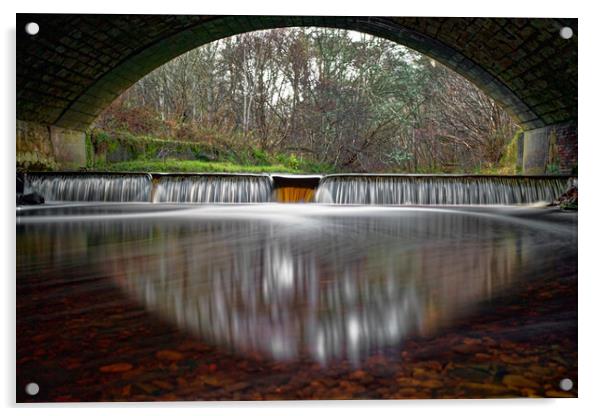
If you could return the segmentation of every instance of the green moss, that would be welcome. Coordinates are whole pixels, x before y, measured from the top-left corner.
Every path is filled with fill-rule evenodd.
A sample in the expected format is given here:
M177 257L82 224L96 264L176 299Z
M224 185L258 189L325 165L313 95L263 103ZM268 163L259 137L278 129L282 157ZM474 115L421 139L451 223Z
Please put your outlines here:
M95 161L95 154L90 131L87 131L85 137L85 141L86 163L86 167L91 167L94 165Z
M141 160L113 163L94 166L95 170L121 171L160 172L216 172L239 173L269 173L273 172L290 173L302 173L301 171L293 169L283 165L239 165L228 162L210 162L191 160L182 160L166 159L165 161L159 160Z
M517 167L518 149L518 144L520 135L523 131L518 130L506 147L502 156L498 164L492 165L487 164L478 166L477 168L472 171L476 174L493 175L513 175L520 174L523 170Z
M55 160L51 157L43 155L37 152L19 152L16 156L17 171L37 170L35 171L48 171L57 170L58 166Z
M294 154L272 154L262 149L240 143L234 144L224 141L219 143L195 142L132 134L128 132L108 132L100 130L91 130L88 135L86 145L90 150L88 169L96 170L129 171L235 172L259 172L332 173L336 170L331 165L312 162ZM113 152L125 153L129 160L122 162L107 162Z
M495 173L500 174L506 174L510 175L520 173L517 168L518 148L519 136L523 133L519 129L515 134L512 139L506 147L506 148Z
M578 201L576 200L574 201L570 201L561 203L560 205L560 209L563 210L570 211L574 211L578 210Z
M557 135L555 130L552 130L550 134L548 146L548 155L546 163L545 172L551 174L556 174L560 172L558 148L557 145Z

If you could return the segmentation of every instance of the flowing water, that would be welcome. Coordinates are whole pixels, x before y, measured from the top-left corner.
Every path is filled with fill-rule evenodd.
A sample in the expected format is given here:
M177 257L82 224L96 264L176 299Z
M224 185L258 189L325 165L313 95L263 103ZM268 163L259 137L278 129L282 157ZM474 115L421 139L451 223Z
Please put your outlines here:
M152 202L178 202L201 203L249 203L270 202L272 198L272 179L266 175L193 175L189 176L165 176L159 178Z
M47 202L82 201L127 202L138 202L149 201L152 188L151 176L147 174L129 174L125 175L117 174L25 174L24 193L36 192L42 195Z
M317 190L302 184L297 186L290 176L286 186L274 188L274 179L267 175L233 174L173 174L152 176L148 174L26 174L25 179L25 193L38 192L49 202L90 201L177 203L248 203L283 202L313 202L343 204L402 205L511 205L553 201L565 191L571 179L565 177L498 177L476 176L354 175L332 175L322 178Z
M39 397L19 400L170 400L437 397L477 397L563 394L554 389L561 377L576 378L576 215L541 209L513 207L442 208L263 204L245 205L106 204L74 204L19 208L17 219L17 377L18 388L33 380L42 386ZM248 199L251 193L267 195L268 185L262 177L247 182L259 192L217 193L220 199ZM533 383L528 390L508 384L506 374L519 374ZM166 200L191 200L168 187L174 182L166 181ZM321 185L332 190L343 181L332 180ZM189 191L201 183L190 179Z
M534 203L543 201L550 202L559 197L567 188L568 182L567 178L494 177L480 176L430 176L396 175L332 175L324 178L321 182L316 195L316 202L343 204L416 205L505 205Z

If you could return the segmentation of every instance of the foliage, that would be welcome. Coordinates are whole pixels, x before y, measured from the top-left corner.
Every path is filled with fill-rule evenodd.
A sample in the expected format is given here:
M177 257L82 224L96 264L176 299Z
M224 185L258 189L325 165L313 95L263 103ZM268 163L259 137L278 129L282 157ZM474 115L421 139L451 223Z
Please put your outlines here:
M509 175L520 174L522 170L521 168L517 166L518 146L519 138L522 131L518 130L510 142L505 148L498 165L493 167L490 167L488 173L495 174L505 174Z
M58 166L56 162L53 158L45 156L39 152L35 152L18 152L16 157L18 170L31 171L50 171L58 169Z
M284 173L306 173L305 171L291 168L283 165L239 165L228 162L208 162L193 160L181 160L168 159L164 160L140 160L112 163L104 165L97 165L93 170L121 171L162 172L205 172L250 173L269 173L273 172Z
M127 132L110 133L96 129L88 132L86 139L88 160L87 167L93 170L152 170L160 166L160 170L174 171L181 168L185 171L194 171L195 168L205 172L213 169L225 169L224 172L260 172L260 170L304 173L335 172L331 165L317 163L311 160L291 154L277 154L273 155L258 148L246 147L238 149L226 149L222 146L203 143L178 141L174 139L163 139L150 136L137 136Z
M328 168L338 172L471 172L476 169L502 169L505 150L517 127L503 109L468 81L426 57L402 46L384 39L335 29L294 28L253 32L221 40L193 50L164 65L142 79L107 109L98 119L97 127L115 137L130 133L138 137L152 137L170 141L197 143L211 150L201 152L206 161L227 161L234 164L257 165L278 162L292 169L300 169L308 166ZM161 151L160 158L154 150L143 150L143 159L178 157L172 149ZM103 135L95 140L95 150L106 153Z

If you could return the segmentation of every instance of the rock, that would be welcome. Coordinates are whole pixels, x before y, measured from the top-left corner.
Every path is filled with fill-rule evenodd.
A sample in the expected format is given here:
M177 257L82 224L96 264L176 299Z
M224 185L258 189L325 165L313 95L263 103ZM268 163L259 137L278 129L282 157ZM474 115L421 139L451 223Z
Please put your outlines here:
M215 387L220 387L227 383L226 381L216 377L212 376L203 376L205 377L201 377L202 382L205 384Z
M225 390L228 392L233 392L243 390L250 386L251 384L247 382L240 382L236 383L226 386Z
M405 388L400 389L396 392L396 396L401 397L413 397L416 395L417 391L416 389L412 388L405 387Z
M501 354L499 358L503 362L507 364L518 364L516 365L524 364L528 364L532 362L532 359L519 357L517 356L512 356L505 354Z
M168 361L178 361L183 359L184 355L181 353L177 351L171 350L160 350L162 351L158 351L155 355L157 359Z
M45 201L43 196L35 192L27 194L17 194L16 199L16 204L19 205L35 205L44 204Z
M349 379L352 380L356 381L363 384L368 384L373 382L374 381L374 377L365 371L361 370L357 370L349 374Z
M359 380L366 378L368 375L365 371L361 370L357 370L357 371L352 372L349 376L350 379Z
M541 378L550 377L555 375L556 371L548 366L531 365L528 369L528 373L535 376L535 378Z
M130 370L134 367L131 364L127 363L116 363L108 365L101 367L100 366L100 371L104 373L116 373L125 372Z
M454 378L465 380L470 380L479 382L483 382L491 378L491 376L488 372L478 368L464 367L457 367L451 369L447 371L447 374Z
M339 383L340 388L342 389L347 393L351 394L351 395L359 393L362 393L366 391L365 387L357 383L351 382L344 380Z
M556 200L549 205L558 206L564 210L577 210L578 206L578 189L575 183L563 194Z
M166 390L171 390L175 387L172 384L163 380L155 380L151 383L153 384L161 389Z
M478 345L482 344L482 341L480 339L474 338L465 338L461 341L466 345Z
M431 360L430 361L426 361L420 362L415 364L415 367L420 368L437 371L441 371L443 366L440 362Z
M409 377L400 377L398 378L397 379L397 384L401 386L415 386L419 385L420 382L419 381Z
M412 373L412 377L416 379L426 380L429 379L437 378L439 374L437 372L429 370L422 368L415 368Z
M524 396L532 398L538 398L542 396L538 395L536 390L534 389L528 388L524 388L521 390L521 394Z
M502 383L509 387L521 389L519 388L531 388L536 389L540 387L536 382L525 377L520 375L512 375L510 374L503 377Z
M508 389L504 386L500 386L495 384L485 383L475 383L470 382L466 383L463 383L462 386L468 389L478 391L483 393L492 395L509 394Z
M457 353L464 354L475 354L483 351L483 348L481 344L467 344L463 343L453 347L452 350Z
M309 385L310 385L310 387L316 390L321 390L325 388L325 386L321 381L317 380L312 380Z
M482 353L476 353L475 355L475 359L480 362L490 362L492 357L490 354Z
M147 394L152 394L154 393L159 389L155 386L150 384L144 383L137 383L135 386Z
M125 397L129 397L131 395L131 391L132 387L131 385L127 385L122 388L121 395Z
M420 387L431 389L437 389L443 387L444 385L441 381L434 379L430 379L432 380L425 380L420 382Z
M547 397L566 398L572 398L576 397L574 393L555 390L548 390L544 393Z

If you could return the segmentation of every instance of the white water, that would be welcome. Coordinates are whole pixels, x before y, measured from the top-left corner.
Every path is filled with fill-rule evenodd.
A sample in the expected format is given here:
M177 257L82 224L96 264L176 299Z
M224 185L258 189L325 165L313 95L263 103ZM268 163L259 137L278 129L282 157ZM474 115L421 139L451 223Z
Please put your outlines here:
M273 186L271 177L264 175L197 175L193 176L167 176L160 178L153 196L153 202L178 202L201 203L247 203L270 202L272 198L272 190Z
M550 178L463 176L427 176L395 175L386 176L334 175L323 178L316 194L316 202L342 204L419 205L508 205L541 202L550 202L557 198L567 189L568 179L554 177Z
M569 179L560 177L496 177L474 176L352 175L333 175L322 178L314 200L319 203L374 205L509 205L554 201L567 189ZM150 174L39 174L25 174L24 193L38 192L48 202L94 201L109 202L203 203L258 203L273 202L274 181L269 175L205 174L181 175L166 175L153 178Z
M24 194L36 192L42 195L46 202L87 201L120 202L140 202L149 201L152 188L151 176L147 174L131 174L125 175L107 174L26 174L24 184Z

